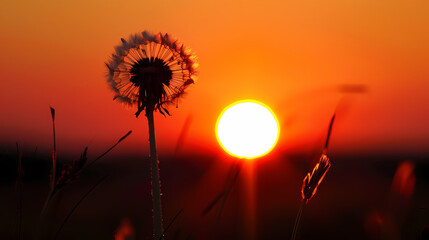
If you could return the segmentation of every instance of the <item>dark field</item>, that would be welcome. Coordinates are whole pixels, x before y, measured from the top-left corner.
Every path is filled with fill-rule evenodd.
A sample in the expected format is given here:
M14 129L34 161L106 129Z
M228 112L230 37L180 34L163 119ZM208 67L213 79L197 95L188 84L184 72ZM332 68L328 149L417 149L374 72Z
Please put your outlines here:
M303 176L313 168L318 156L287 156L265 157L254 164L253 184L249 183L249 172L244 165L224 204L224 208L218 220L222 202L217 202L203 215L204 210L231 180L228 174L235 161L225 155L223 160L217 156L201 155L159 156L163 196L163 210L164 228L168 225L179 211L184 209L166 231L166 239L289 239L300 202L300 192ZM332 166L316 193L304 210L299 235L299 239L419 239L423 228L429 226L429 165L426 157L413 157L414 171L400 179L400 189L393 183L398 166L406 158L395 156L344 156L333 153L331 157ZM82 172L80 179L64 188L56 197L50 207L47 219L40 222L39 215L49 188L49 153L24 152L22 160L23 172L22 239L36 239L38 224L45 226L45 233L56 233L61 223L79 199L102 178L107 175L106 179L93 190L75 210L58 235L58 239L115 239L115 234L124 218L128 219L134 232L132 239L151 239L152 227L149 159L147 155L133 156L119 156L113 152ZM2 152L0 161L1 197L1 223L0 236L4 239L18 239L18 192L16 186L17 155L13 150ZM412 175L416 176L414 188L410 190ZM59 170L64 161L59 160ZM252 194L257 197L251 201ZM41 239L50 239L45 235Z

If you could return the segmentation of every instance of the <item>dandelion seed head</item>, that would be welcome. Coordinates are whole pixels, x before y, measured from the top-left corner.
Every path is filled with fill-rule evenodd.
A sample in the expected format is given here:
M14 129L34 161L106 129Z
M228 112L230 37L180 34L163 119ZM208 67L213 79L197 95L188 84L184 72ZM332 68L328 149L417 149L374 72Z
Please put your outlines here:
M184 94L187 87L195 82L198 69L197 59L190 49L186 47L176 39L167 34L158 33L154 34L144 31L144 32L130 35L127 39L121 39L121 44L115 47L115 52L106 64L108 72L106 77L111 89L116 93L114 99L131 106L137 106L136 117L144 110L157 110L164 114L164 112L168 113L166 106L172 103Z

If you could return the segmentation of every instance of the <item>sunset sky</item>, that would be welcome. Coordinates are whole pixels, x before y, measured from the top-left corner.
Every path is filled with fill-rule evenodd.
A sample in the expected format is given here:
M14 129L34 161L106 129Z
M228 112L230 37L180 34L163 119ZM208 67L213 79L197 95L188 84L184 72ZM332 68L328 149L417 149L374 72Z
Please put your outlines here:
M136 227L136 239L149 239L152 233L152 211L148 124L144 114L135 117L136 110L113 100L114 95L106 80L107 71L106 63L123 38L144 31L169 33L194 51L200 65L198 78L177 105L169 107L170 117L155 113L156 140L162 185L164 226L173 221L180 209L184 210L167 234L168 239L175 239L174 231L182 231L182 239L257 239L289 239L300 202L303 177L314 168L321 154L332 115L336 114L328 151L332 166L303 214L302 239L368 239L380 233L416 240L423 227L429 228L429 164L429 0L423 0L189 0L5 0L0 3L0 177L1 193L0 237L12 239L23 230L23 239L31 239L38 230L38 218L48 191L53 139L50 106L56 109L57 178L88 145L88 160L95 159L131 129L132 134L101 161L85 170L57 202L52 220L67 216L68 211L91 186L93 190L65 225L60 239L111 239L124 216ZM232 103L244 99L253 99L270 107L279 121L280 133L276 148L256 161L241 162L224 152L215 135L216 121L223 109ZM16 175L17 159L22 165L24 176ZM106 175L110 176L95 189L96 183Z
M410 155L428 153L429 129L429 33L427 29L429 5L427 0L363 1L328 0L284 1L265 0L174 1L169 0L149 1L113 0L93 1L67 1L2 1L0 9L1 54L0 61L1 82L0 95L0 141L3 149L13 147L18 140L27 149L51 149L52 135L49 107L55 107L59 152L76 152L86 146L99 150L114 142L129 130L135 131L121 149L138 152L148 150L147 122L143 116L137 119L134 115L135 109L127 109L115 102L106 82L106 62L121 38L145 30L170 33L192 48L199 58L199 78L179 104L179 108L171 108L172 116L165 118L157 113L155 120L158 146L166 153L173 153L186 121L189 127L181 139L182 151L197 151L220 152L214 129L217 117L224 107L240 99L255 99L271 107L279 119L281 131L277 151L290 152L321 148L331 116L336 110L337 116L330 147L334 151L345 153L402 153Z

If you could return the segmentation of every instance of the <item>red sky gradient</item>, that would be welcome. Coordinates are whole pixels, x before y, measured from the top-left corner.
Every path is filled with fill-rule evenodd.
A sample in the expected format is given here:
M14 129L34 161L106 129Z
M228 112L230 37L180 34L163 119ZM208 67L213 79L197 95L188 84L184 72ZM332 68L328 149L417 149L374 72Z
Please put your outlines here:
M276 152L321 148L332 113L337 109L338 113L331 140L330 148L334 151L350 153L373 152L428 153L427 146L429 139L429 34L427 30L429 2L425 0L404 1L345 1L339 0L317 1L229 1L225 0L211 1L110 1L49 1L5 1L0 8L1 55L0 60L1 83L0 94L0 132L2 145L7 147L21 141L28 150L36 148L49 149L52 144L49 106L55 107L59 152L82 150L87 144L93 149L103 149L131 129L133 133L122 147L128 151L148 150L147 122L143 116L138 119L134 117L135 109L127 110L120 104L112 100L113 96L105 80L106 68L104 64L122 37L145 30L167 32L177 37L194 50L199 58L200 68L199 80L181 101L178 109L171 109L172 116L167 118L157 113L155 119L158 145L162 150L160 154L173 152L186 119L190 116L192 120L181 151L222 151L216 142L214 127L218 115L224 107L238 100L251 98L268 104L277 115L281 125L281 134ZM360 90L356 93L343 92L343 88Z

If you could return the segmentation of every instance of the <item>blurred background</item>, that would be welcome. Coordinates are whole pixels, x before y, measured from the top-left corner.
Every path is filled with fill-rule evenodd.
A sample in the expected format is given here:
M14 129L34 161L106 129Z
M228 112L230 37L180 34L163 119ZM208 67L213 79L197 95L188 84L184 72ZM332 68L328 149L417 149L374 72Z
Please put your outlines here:
M87 145L90 160L96 158L129 130L134 132L109 154L83 173L79 181L65 189L55 217L61 221L77 200L102 176L109 175L81 204L62 231L61 239L112 239L123 222L134 230L136 239L149 239L151 235L151 204L147 122L144 117L135 118L133 109L128 109L114 101L105 79L107 71L105 63L122 37L145 30L171 33L193 49L200 61L199 80L178 104L170 109L171 117L155 116L155 121L163 192L164 220L166 224L183 208L167 233L167 239L231 239L289 239L300 201L300 189L303 177L312 169L320 156L331 116L337 114L328 151L333 165L314 198L304 211L300 235L304 239L416 239L423 228L429 225L428 201L429 139L429 98L426 93L429 88L429 33L427 29L429 3L425 1L273 1L170 1L41 1L5 1L0 8L1 51L0 66L2 87L0 91L0 173L2 224L0 235L9 238L16 236L16 197L17 141L23 150L23 228L25 238L31 238L37 218L48 190L50 155L53 143L49 106L56 109L57 146L59 167L78 157ZM245 162L229 195L219 219L220 202L204 215L203 211L231 179L228 174L237 161L227 155L217 143L214 128L218 116L224 107L238 100L251 98L271 106L279 119L281 131L278 144L270 154L249 164Z

